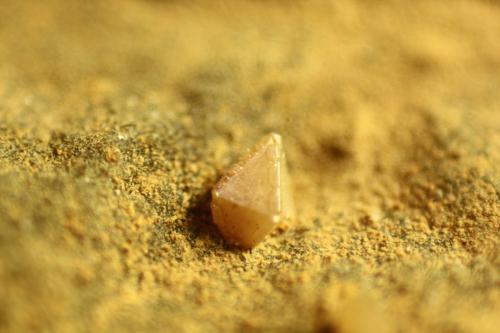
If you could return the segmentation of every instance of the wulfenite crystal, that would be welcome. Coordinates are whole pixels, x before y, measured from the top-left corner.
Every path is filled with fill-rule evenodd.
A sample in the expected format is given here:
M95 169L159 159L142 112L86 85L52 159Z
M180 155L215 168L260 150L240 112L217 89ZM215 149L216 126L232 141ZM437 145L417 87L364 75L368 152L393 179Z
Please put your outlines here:
M238 162L215 186L212 191L212 198L211 209L214 222L227 242L243 248L251 248L261 241L280 221L292 218L294 214L293 200L287 171L285 155L283 150L281 136L277 134L269 134L255 148Z

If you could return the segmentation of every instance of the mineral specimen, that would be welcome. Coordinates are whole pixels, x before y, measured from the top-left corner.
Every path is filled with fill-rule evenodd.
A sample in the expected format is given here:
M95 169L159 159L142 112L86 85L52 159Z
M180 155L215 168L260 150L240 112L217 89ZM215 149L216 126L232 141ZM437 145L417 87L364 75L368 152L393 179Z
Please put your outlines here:
M212 198L211 209L214 222L218 227L221 233L228 243L244 248L251 248L261 241L279 222L294 217L294 206L282 143L281 136L277 134L269 134L258 145L235 165L215 186L212 191Z

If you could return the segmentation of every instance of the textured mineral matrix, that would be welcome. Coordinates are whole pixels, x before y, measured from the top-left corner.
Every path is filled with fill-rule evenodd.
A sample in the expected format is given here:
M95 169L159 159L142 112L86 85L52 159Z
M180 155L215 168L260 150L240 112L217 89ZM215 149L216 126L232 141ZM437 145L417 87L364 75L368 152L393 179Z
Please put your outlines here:
M293 217L294 213L293 203L286 165L286 160L283 150L281 136L277 134L269 134L257 146L228 172L215 186L212 193L212 203L211 207L213 219L223 236L229 243L245 248L251 248L261 241L280 221Z
M499 333L500 319L500 0L338 1L80 0L0 0L0 332L213 333L305 332L310 333L424 332ZM225 172L266 134L281 133L293 187L296 214L288 229L283 222L250 252L229 247L212 220L210 191Z

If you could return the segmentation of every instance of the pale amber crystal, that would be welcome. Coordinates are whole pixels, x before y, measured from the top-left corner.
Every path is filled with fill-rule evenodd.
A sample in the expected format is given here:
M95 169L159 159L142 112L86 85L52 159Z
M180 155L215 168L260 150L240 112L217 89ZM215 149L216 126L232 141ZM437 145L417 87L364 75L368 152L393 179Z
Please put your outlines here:
M293 218L294 214L294 206L282 143L281 136L277 134L269 134L255 148L232 168L215 186L212 191L212 198L211 209L214 222L227 242L243 248L251 248L261 241L280 221Z

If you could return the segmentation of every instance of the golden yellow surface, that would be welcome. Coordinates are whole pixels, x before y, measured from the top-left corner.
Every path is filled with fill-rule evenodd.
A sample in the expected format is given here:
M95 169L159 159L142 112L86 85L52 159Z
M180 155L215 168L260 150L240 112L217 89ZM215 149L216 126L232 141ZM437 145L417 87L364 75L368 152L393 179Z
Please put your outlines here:
M69 1L6 1L0 3L0 331L14 332L498 332L500 320L500 7L499 1L147 1L143 0ZM288 157L298 217L249 252L227 247L210 220L209 191L222 173L266 132L282 133Z

